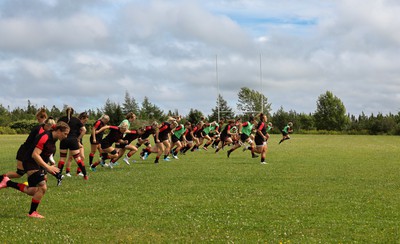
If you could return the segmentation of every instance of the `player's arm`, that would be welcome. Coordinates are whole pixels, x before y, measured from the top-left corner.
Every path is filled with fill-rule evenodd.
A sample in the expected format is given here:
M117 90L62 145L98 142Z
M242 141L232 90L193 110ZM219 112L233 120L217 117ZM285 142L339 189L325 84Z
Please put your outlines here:
M54 166L51 166L49 165L45 162L44 161L40 155L42 152L42 150L40 148L36 147L35 148L32 154L32 157L38 165L45 169L46 169L46 171L54 175L55 174L59 172L59 168Z

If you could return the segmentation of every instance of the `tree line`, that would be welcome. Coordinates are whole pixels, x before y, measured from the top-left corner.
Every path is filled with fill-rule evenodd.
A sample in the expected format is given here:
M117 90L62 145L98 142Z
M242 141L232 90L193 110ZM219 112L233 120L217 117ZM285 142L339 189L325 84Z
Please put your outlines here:
M218 95L215 107L211 109L211 114L206 115L199 109L191 108L188 114L183 117L183 121L189 121L194 124L204 118L209 121L217 121L220 119L234 119L240 117L244 121L258 113L262 112L268 116L268 120L272 122L274 127L273 133L280 133L280 131L289 121L293 122L295 133L332 134L341 134L400 135L400 113L384 115L380 113L376 114L366 115L362 112L359 116L348 114L344 105L339 98L329 91L319 96L316 101L317 106L314 113L298 113L294 110L286 111L281 107L275 112L271 114L271 105L268 101L267 97L257 91L244 87L238 92L238 101L236 105L237 111L241 111L240 114L235 114L234 110L220 94ZM117 125L122 121L128 112L132 112L136 114L138 119L133 126L141 126L146 124L150 124L153 120L160 122L164 121L170 116L175 116L179 115L179 110L165 112L145 97L141 104L139 104L126 90L123 104L106 99L104 107L86 111L89 116L89 121L86 126L89 127L103 114L107 114L111 117L110 124ZM32 127L36 125L35 115L39 108L28 100L27 108L16 108L11 110L0 104L0 134L5 134L28 133ZM45 108L48 114L55 118L59 118L65 115L65 109L67 105L60 109L53 105L51 108Z

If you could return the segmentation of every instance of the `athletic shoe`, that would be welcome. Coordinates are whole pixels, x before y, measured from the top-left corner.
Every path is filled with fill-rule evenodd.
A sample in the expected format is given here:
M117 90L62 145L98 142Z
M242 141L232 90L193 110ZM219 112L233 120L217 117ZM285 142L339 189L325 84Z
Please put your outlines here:
M90 169L92 172L96 172L98 170L94 167L90 167Z
M99 162L102 167L106 166L105 165L105 163L103 159L101 158Z
M252 158L256 158L260 156L257 155L252 155Z
M4 175L2 181L0 183L0 189L8 187L7 186L7 182L10 180L8 176Z
M64 175L61 175L61 176L57 178L57 186L60 186L62 182L62 180L64 177Z
M87 175L83 177L84 180L88 180L88 176Z
M165 161L171 161L170 158L167 157L167 158L162 159Z
M123 160L127 165L130 165L129 160L129 158L128 157L124 157Z
M109 166L110 169L113 169L114 163L110 162L108 166Z
M28 214L28 217L34 218L38 218L42 219L45 218L45 217L41 215L36 211L35 211L30 214Z
M174 159L179 159L178 156L174 155L172 155Z
M143 160L146 160L148 158L148 154L149 153L145 152L143 158Z
M83 177L85 175L81 172L80 172L76 175Z
M65 176L71 177L73 176L69 173L71 172L69 172L65 174L67 175Z
M245 146L243 149L243 151L244 153L247 149Z
M260 163L264 165L266 164L268 164L264 161Z

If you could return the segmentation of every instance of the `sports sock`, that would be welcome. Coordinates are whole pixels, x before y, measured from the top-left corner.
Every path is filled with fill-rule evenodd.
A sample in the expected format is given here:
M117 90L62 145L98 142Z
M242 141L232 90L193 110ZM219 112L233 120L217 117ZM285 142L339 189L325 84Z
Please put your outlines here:
M14 182L10 180L10 181L7 182L7 187L11 187L18 190L22 192L24 192L24 190L26 186L27 185L25 185L21 183Z
M58 166L59 170L60 168L60 173L62 173L63 168L65 164L65 162L63 161L59 161Z
M89 164L92 165L94 157L94 155L95 154L91 153L89 155Z
M31 205L30 209L29 214L31 214L35 211L36 211L38 206L40 203L40 201L38 200L36 200L32 198Z
M81 160L80 159L77 163L80 169L84 176L86 176L87 172L86 171L86 167L85 169L84 162Z

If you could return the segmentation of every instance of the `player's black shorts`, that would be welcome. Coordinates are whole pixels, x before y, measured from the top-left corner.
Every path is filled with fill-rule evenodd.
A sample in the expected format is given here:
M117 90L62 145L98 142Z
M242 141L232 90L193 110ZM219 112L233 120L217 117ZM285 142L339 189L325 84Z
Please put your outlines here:
M45 176L46 174L44 170L42 169L40 169L40 170L36 172L29 176L28 177L28 183L30 187L34 187L38 185L41 182L45 180Z
M263 145L265 141L264 138L263 138L260 136L256 136L255 139L255 143L258 147L259 146Z
M162 142L168 140L169 138L167 133L160 133L159 136L159 141Z
M74 150L79 150L80 148L79 143L77 138L73 137L71 138L67 138L61 141L60 142L60 148L61 150L65 149Z
M175 143L181 140L178 139L180 138L175 137L177 136L173 134L171 137L172 142Z
M102 135L98 136L100 135L96 135L96 143L93 142L93 137L91 134L90 139L90 144L97 145L101 143L102 139Z
M245 141L250 137L246 134L242 133L240 136L240 140L243 142L247 142Z
M106 149L112 146L112 142L111 144L108 140L102 140L101 144L101 148L104 149Z

